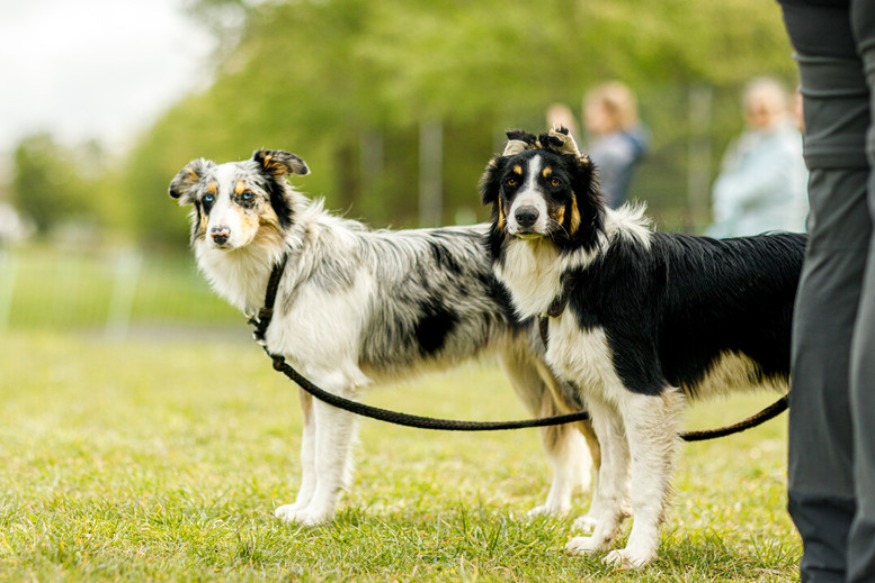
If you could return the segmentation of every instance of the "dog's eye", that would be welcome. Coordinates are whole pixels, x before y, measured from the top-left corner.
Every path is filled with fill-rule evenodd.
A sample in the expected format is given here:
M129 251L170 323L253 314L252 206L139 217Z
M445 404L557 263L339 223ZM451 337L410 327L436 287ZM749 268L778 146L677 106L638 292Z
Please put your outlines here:
M211 194L205 194L202 200L204 204L211 204L215 202L215 196Z
M254 196L252 192L250 191L244 191L240 196L241 200L245 202L248 202L253 200Z
M550 186L555 188L561 186L561 181L557 178L552 178L550 181Z
M516 178L510 178L505 181L505 185L512 188L518 186L519 182Z

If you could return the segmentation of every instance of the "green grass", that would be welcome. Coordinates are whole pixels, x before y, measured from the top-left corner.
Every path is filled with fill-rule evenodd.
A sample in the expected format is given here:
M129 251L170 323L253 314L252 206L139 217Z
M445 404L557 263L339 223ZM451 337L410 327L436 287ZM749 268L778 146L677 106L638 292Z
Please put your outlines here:
M800 546L785 511L785 416L744 435L683 447L658 561L641 573L616 573L594 558L569 557L563 553L573 517L527 520L524 513L544 498L550 477L535 430L473 435L425 432L363 421L355 483L334 523L309 530L281 523L272 516L275 506L292 501L297 483L300 418L296 389L271 370L264 353L248 342L140 339L113 346L96 337L19 332L0 336L0 580L70 581L95 580L446 581L795 581ZM417 413L464 418L501 419L525 416L500 374L490 365L473 365L394 389L373 391L366 401ZM716 426L746 416L771 398L739 398L691 410L689 427ZM586 509L587 498L581 495L577 513Z

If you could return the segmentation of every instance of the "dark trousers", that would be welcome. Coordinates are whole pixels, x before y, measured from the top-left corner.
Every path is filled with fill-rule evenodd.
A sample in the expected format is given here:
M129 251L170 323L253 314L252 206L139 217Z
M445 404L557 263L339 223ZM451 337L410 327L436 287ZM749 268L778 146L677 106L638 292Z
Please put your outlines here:
M875 81L875 0L851 0L848 6L823 7L788 3L783 6L785 23L796 54L800 74L805 124L805 159L810 172L810 239L797 298L793 335L788 477L789 511L801 535L804 549L801 566L802 582L875 582L875 241L872 234L875 217L875 131L871 119Z

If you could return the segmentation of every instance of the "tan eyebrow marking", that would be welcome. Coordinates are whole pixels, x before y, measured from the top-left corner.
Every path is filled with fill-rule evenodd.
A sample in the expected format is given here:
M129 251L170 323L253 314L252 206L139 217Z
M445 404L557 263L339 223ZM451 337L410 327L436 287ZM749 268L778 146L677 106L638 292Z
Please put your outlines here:
M552 167L548 166L544 168L542 172L542 176L545 178L549 177L553 172L553 171Z
M570 234L574 235L578 230L581 224L581 217L578 205L576 194L572 193L571 208L571 217L570 224L569 228Z
M515 174L522 176L523 174L523 170L521 166L522 165L516 164L518 165L514 165L512 169Z

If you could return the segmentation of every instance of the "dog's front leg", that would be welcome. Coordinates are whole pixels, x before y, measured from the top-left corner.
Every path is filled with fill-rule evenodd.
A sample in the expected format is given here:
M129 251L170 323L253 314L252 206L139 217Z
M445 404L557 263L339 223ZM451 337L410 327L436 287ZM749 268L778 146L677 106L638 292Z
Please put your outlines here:
M306 506L286 511L280 517L284 520L310 526L325 523L333 518L339 498L351 475L352 448L357 430L357 416L335 408L315 399L313 403L313 413L315 424L313 469L315 478L313 490ZM316 384L333 393L349 397L353 391L345 378L333 378L329 377L317 378Z
M305 510L297 514L296 521L308 525L320 524L333 518L340 495L350 480L352 471L352 449L358 425L358 418L353 414L332 407L318 401L315 405L315 412L317 420L315 469L316 469L316 487L309 504Z
M313 408L313 397L308 393L300 389L299 393L303 418L303 428L300 454L301 466L301 480L295 503L281 506L274 511L277 517L286 520L293 521L296 512L307 507L312 497L316 484L315 456L316 452L316 421Z
M620 405L631 455L631 495L634 514L634 522L626 547L608 554L604 561L620 568L636 568L647 564L656 557L660 538L659 528L663 519L678 440L679 417L683 402L681 395L674 389L668 388L662 395L650 396L628 392Z
M593 426L601 448L601 465L599 470L598 485L594 492L594 496L589 516L597 511L596 523L592 536L575 537L565 546L568 552L574 554L587 554L607 549L617 536L624 520L629 516L627 499L629 459L629 452L624 435L622 419L614 407L598 399L592 399L587 401L592 416Z

